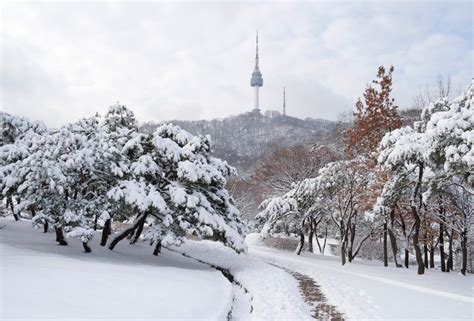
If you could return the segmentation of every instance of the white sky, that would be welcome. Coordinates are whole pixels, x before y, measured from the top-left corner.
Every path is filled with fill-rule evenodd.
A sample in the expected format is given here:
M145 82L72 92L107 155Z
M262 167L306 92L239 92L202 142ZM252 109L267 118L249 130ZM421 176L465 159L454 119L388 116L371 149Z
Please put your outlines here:
M409 107L419 88L435 82L438 75L450 74L456 86L465 87L473 75L473 6L470 1L430 2L423 1L385 2L254 3L240 2L159 3L155 2L96 2L68 3L53 1L34 3L8 1L1 5L0 110L43 120L52 127L98 112L102 114L117 100L133 109L140 121L179 119L208 119L227 116L250 110L253 104L253 91L249 84L254 61L255 32L258 27L260 38L260 64L264 82L260 95L262 109L281 109L283 85L287 87L287 112L293 116L335 119L340 112L353 109L355 100L374 77L379 65L395 65L394 95L400 107Z

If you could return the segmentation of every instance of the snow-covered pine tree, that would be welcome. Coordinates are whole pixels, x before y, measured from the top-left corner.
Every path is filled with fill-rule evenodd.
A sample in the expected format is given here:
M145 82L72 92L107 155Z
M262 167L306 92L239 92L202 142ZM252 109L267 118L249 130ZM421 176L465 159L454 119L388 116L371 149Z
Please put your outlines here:
M34 226L43 226L45 233L51 223L55 227L56 233L56 240L62 245L67 245L63 232L63 228L69 231L79 227L84 233L83 237L76 231L72 234L84 240L92 238L92 233L87 231L88 223L84 193L84 187L90 179L93 167L93 159L90 145L96 132L97 121L94 117L89 119L84 119L72 124L67 125L43 135L31 133L20 141L25 148L27 156L15 163L14 170L9 173L9 180L16 182L16 192L19 201L16 207L18 211L33 207L41 210L33 219ZM73 212L80 218L70 219L64 214Z
M21 160L28 156L31 148L35 149L34 143L35 141L34 136L46 134L47 130L46 126L41 122L32 122L25 118L12 115L0 111L0 202L5 197L7 201L7 205L11 210L13 215L16 220L20 218L20 213L15 211L14 201L18 202L18 198L16 194L16 190L18 186L18 181L15 176L11 174L19 164ZM33 216L36 214L36 208L32 205L30 208Z
M29 119L4 112L0 111L0 147L5 145L12 144L16 141L22 139L26 133L31 131L40 134L46 133L47 129L46 125L42 122L38 121L30 121Z
M40 215L35 216L33 220L33 225L38 223L45 224L52 223L56 231L56 240L62 245L68 245L64 238L62 227L64 224L62 217L67 207L67 203L64 186L66 185L67 179L64 173L61 158L66 151L65 142L62 136L66 131L61 131L57 130L45 135L32 137L33 139L30 150L30 155L21 161L10 176L19 181L18 194L21 201L18 205L19 210L27 206L33 204L41 209Z
M127 141L137 135L136 121L133 112L123 105L118 104L110 106L101 124L97 116L81 120L68 126L70 130L77 137L76 141L81 144L72 144L70 152L65 163L68 181L69 201L68 216L66 220L68 236L78 237L83 243L86 252L90 252L87 242L94 236L93 231L97 229L99 222L103 223L101 245L105 245L108 237L111 233L112 220L115 215L119 216L130 207L122 201L113 201L107 195L108 191L117 184L117 174L120 178L121 168L126 168L127 159L122 153L123 147Z
M441 200L440 209L437 213L440 223L459 235L462 252L461 272L465 274L468 269L469 253L469 236L474 213L473 199L474 194L474 82L473 81L462 95L450 101L446 98L441 99L424 108L422 114L422 120L415 125L423 131L429 142L429 148L427 152L427 162L433 173L427 178L429 187L424 197L426 203L429 198ZM454 240L450 236L450 243Z
M105 115L103 125L107 132L111 133L114 132L118 132L122 130L126 130L137 131L137 122L133 111L127 108L126 105L121 105L118 101L115 105L111 105Z
M454 231L459 233L463 249L463 262L462 273L466 272L467 258L468 230L471 224L472 210L474 156L473 143L474 113L472 107L474 88L472 82L466 93L450 102L445 97L426 107L422 113L421 121L415 124L416 131L409 127L398 129L386 135L381 142L381 153L378 160L390 173L390 179L383 190L381 199L378 203L392 203L398 199L405 193L410 194L410 206L414 222L413 242L415 250L419 275L424 273L424 266L419 242L422 214L428 204L435 202L439 203L440 241L444 246L443 226L450 222L451 231L450 244L451 249ZM446 210L443 199L449 199L450 211ZM461 224L454 228L456 218L460 219ZM444 253L441 256L444 264ZM453 259L448 258L448 271L449 261Z
M101 134L98 115L93 117L80 119L79 121L66 125L60 130L62 139L64 139L64 145L68 147L61 156L61 164L62 170L66 178L66 184L64 185L67 210L63 214L64 227L68 237L75 237L80 239L86 252L90 252L91 250L87 243L93 238L99 216L107 207L107 202L103 202L106 198L106 188L101 189L103 184L100 178L97 174L97 166L102 159L103 152L100 148L99 141L100 134Z
M263 201L259 207L263 210L255 216L255 218L257 225L260 230L260 234L262 238L266 238L270 236L277 236L281 234L288 235L300 235L300 240L295 252L298 256L304 248L304 215L298 208L298 203L292 196L294 191L290 190L286 195L269 198Z
M277 235L281 233L290 234L297 234L300 239L298 246L295 251L297 255L301 254L305 243L305 231L309 229L308 242L308 251L313 252L313 236L317 233L317 229L321 222L325 222L328 215L327 210L319 197L319 194L316 188L316 178L309 178L297 183L283 196L270 198L261 203L262 211L255 217L261 228L261 234L264 238L270 235ZM320 251L323 250L318 241Z
M241 235L244 225L240 220L238 211L224 186L227 178L233 170L227 163L210 156L210 141L207 137L193 136L175 125L162 125L154 133L148 135L140 134L128 141L121 152L127 156L130 166L122 172L122 177L117 186L109 192L109 196L116 201L123 200L135 209L133 224L117 236L108 248L113 249L118 242L128 236L132 236L132 242L136 241L142 233L145 223L149 223L144 237L155 244L155 255L162 245L180 243L186 234L193 234L203 237L211 237L238 251L245 251L245 245Z
M96 176L96 180L92 182L97 195L95 199L102 204L99 220L102 229L101 246L105 246L109 236L112 232L112 223L115 218L122 221L127 219L131 210L129 205L123 201L115 201L110 199L107 194L112 187L117 185L118 180L122 179L125 173L130 166L128 157L121 152L126 143L138 134L137 123L133 112L124 105L117 104L110 106L98 131L96 144L100 157L96 159L94 171Z
M391 178L386 184L382 196L383 198L392 199L396 198L407 192L410 196L410 204L411 212L414 222L413 242L418 268L418 274L424 274L425 267L422 259L422 255L419 243L422 213L423 207L422 195L424 190L423 180L427 170L425 159L425 154L428 147L428 142L423 134L415 131L410 127L404 127L393 131L385 135L381 143L381 152L378 159L379 163L388 171Z

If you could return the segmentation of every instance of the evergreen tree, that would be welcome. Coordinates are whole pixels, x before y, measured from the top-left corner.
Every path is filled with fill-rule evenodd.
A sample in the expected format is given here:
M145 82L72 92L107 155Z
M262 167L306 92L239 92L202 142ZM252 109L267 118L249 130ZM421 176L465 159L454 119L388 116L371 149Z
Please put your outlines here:
M117 236L108 248L113 249L118 242L128 236L135 242L142 233L148 219L149 226L144 236L158 248L162 245L173 243L179 244L188 233L221 241L237 251L245 251L245 245L241 236L243 224L240 220L238 211L224 186L227 178L234 170L224 162L210 156L210 141L207 137L193 136L174 125L162 125L153 134L145 135L141 133L126 143L122 151L127 156L130 166L123 172L123 176L116 187L109 192L109 196L116 201L122 200L134 208L132 226Z

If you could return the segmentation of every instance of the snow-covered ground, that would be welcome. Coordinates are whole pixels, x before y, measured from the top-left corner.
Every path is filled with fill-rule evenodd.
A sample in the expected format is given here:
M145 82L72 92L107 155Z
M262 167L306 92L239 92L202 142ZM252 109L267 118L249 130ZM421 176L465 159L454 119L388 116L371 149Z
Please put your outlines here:
M91 320L222 320L226 320L230 309L234 320L304 320L310 318L309 307L300 296L297 281L287 273L247 255L240 255L218 243L210 242L190 242L179 248L164 249L158 258L151 255L153 249L145 243L130 245L125 239L112 251L99 246L97 237L90 242L93 252L85 254L78 239L68 239L69 246L58 246L54 241L54 233L45 234L31 227L31 222L25 220L16 222L11 219L0 218L0 242L0 320ZM174 251L183 252L229 270L243 287L232 285L220 271Z
M331 257L304 253L300 257L290 252L284 252L252 243L249 249L249 253L256 257L262 258L268 262L290 269L309 276L319 283L329 302L334 305L350 320L473 320L474 313L473 284L474 278L472 274L465 276L455 273L444 273L427 269L425 276L417 276L415 268L409 269L390 267L384 268L380 262L356 261L342 266L338 257Z
M281 269L265 263L260 259L246 255L237 255L230 249L225 247L219 243L206 241L196 242L190 241L173 250L178 251L220 267L227 269L232 273L236 281L248 290L251 296L252 314L246 317L247 319L254 320L306 320L311 319L310 307L304 301L300 293L296 279Z
M0 218L0 225L6 225L0 232L0 320L53 320L85 319L104 320L133 320L138 319L159 320L174 319L225 320L232 304L232 284L218 271L178 254L164 250L159 257L151 256L152 248L144 244L129 245L126 241L119 244L113 252L96 244L97 238L90 243L93 253L85 254L79 241L75 239L69 239L69 246L59 246L55 244L53 233L44 234L33 229L30 222L24 221L17 222Z
M170 247L157 257L151 255L152 249L145 243L130 245L124 240L113 251L100 247L96 238L91 243L92 253L84 254L79 240L69 239L69 246L56 246L53 233L45 234L33 229L29 221L14 222L0 217L0 320L118 320L226 320L231 310L233 320L308 320L311 314L310 308L301 295L297 280L284 270L267 263L283 267L313 278L321 287L330 304L334 305L349 320L472 320L474 315L473 276L428 270L424 276L417 276L415 269L384 268L379 262L356 261L341 267L339 258L306 253L301 256L261 246L256 239L248 238L249 255L239 255L219 243L190 241L179 247ZM215 267L228 270L234 280L234 285Z

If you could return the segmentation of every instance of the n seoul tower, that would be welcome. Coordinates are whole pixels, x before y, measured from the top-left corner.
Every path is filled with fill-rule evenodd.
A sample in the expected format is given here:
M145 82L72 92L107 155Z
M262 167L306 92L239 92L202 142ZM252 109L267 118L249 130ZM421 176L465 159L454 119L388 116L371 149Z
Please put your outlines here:
M251 111L258 113L260 113L259 104L259 87L263 87L263 80L262 75L259 69L259 64L258 43L258 32L257 30L256 41L256 47L255 66L254 71L253 71L250 83L251 87L255 87L255 105L253 110Z

